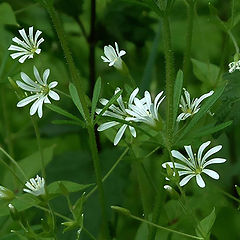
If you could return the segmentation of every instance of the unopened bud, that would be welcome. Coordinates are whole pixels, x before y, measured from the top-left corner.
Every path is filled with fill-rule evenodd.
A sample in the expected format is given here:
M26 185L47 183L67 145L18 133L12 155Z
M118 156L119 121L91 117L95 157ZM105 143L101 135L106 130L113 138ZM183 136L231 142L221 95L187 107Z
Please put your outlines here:
M15 194L10 190L2 186L0 186L0 199L5 200L11 200L15 198Z
M18 213L17 209L11 204L8 205L10 213L10 214L12 218L14 221L18 221L20 218L19 211Z

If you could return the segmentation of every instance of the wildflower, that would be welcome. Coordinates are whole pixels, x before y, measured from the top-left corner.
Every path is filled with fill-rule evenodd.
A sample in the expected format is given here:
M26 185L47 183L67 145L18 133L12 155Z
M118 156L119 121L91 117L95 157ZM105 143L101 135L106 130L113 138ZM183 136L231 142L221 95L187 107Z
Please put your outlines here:
M26 91L31 92L29 93L33 94L25 98L17 103L17 107L23 107L30 103L34 101L30 109L30 115L34 115L38 110L38 114L39 118L41 118L43 113L42 109L43 103L51 103L48 97L49 96L54 100L59 100L60 98L58 94L54 91L52 89L57 86L58 82L54 81L49 84L47 82L48 76L49 78L50 70L46 69L43 74L43 78L41 78L39 73L36 67L35 66L33 67L34 75L37 81L34 82L28 75L23 72L21 72L21 77L23 81L18 81L16 82L19 87Z
M105 111L102 116L107 116L112 117L123 120L130 121L131 119L127 113L126 108L121 95L120 95L118 99L117 98L118 107L113 104L109 107L109 110ZM128 127L132 136L136 138L136 132L135 128L129 125L125 124L115 121L111 121L102 124L98 127L98 131L103 131L110 128L114 126L121 125L121 126L116 135L114 139L114 145L117 145L121 139L124 133L127 128ZM132 103L139 90L137 87L131 94L128 102L128 106ZM106 99L100 99L100 103L104 106L110 101ZM120 88L116 88L115 93L116 95L120 90ZM96 112L98 114L103 110L101 109L97 109Z
M119 48L117 43L115 41L115 46L116 50L110 45L104 47L104 52L105 56L101 56L102 60L109 63L109 66L113 66L121 70L122 68L122 61L121 57L127 53L123 50L122 49L119 53Z
M17 52L10 55L13 59L20 57L18 61L21 63L23 63L28 57L28 59L33 58L34 54L34 53L39 54L40 54L41 50L39 47L39 45L45 40L42 38L38 39L42 32L38 30L36 32L34 37L33 31L33 27L29 27L29 35L26 34L25 29L23 29L19 30L20 35L22 36L23 40L21 40L17 37L14 37L12 40L20 46L15 45L11 45L8 49L8 50L12 50Z
M212 155L221 150L222 146L220 145L214 147L210 149L203 155L204 150L210 145L211 141L207 141L200 146L197 155L193 154L191 146L184 146L188 156L186 157L182 155L179 151L173 150L171 152L172 156L180 161L182 163L174 163L174 168L179 169L178 173L180 177L181 176L187 175L179 182L180 186L183 186L188 183L191 178L196 177L196 181L199 187L203 188L204 186L205 188L205 183L201 175L203 173L207 174L209 176L214 179L219 179L219 177L218 173L212 170L208 169L206 169L206 167L212 164L219 163L223 163L227 160L223 158L215 158L208 160L207 159ZM166 165L169 165L172 169L173 167L173 163L171 162L167 162L161 165L166 169Z
M151 126L156 126L156 122L159 121L158 111L159 107L163 100L164 100L165 96L162 97L163 93L163 91L162 91L155 97L154 102L152 102L150 93L146 90L144 96L140 101L136 96L134 99L134 104L130 103L129 105L129 109L126 109L126 112L134 118L130 119L136 122L142 122L147 124Z
M177 118L177 122L179 122L186 119L191 116L192 116L197 113L200 109L200 105L202 101L206 98L210 97L214 92L215 91L211 91L208 93L203 95L199 98L196 98L191 101L190 95L188 91L184 88L183 87L184 93L184 97L183 95L181 96L180 105L179 105L182 111L182 112ZM185 96L185 100L184 98Z
M229 65L229 73L231 73L235 71L236 70L240 70L240 60L236 61L229 63L228 67Z
M45 179L40 177L37 174L36 178L32 178L28 181L27 181L25 185L28 188L24 188L23 191L27 193L29 193L36 196L45 195Z

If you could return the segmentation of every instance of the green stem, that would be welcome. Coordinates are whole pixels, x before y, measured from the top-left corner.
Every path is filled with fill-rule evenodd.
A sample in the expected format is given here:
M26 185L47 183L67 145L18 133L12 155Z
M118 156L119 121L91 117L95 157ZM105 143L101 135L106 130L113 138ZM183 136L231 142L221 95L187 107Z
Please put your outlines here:
M228 33L230 37L230 38L232 41L235 48L236 54L240 55L239 54L239 48L236 40L231 31L230 29L228 32Z
M101 170L100 166L97 146L96 142L96 138L94 128L91 123L90 115L86 101L84 91L81 84L82 80L80 77L72 57L71 52L68 46L63 26L52 4L45 0L42 0L51 18L59 39L65 55L68 64L69 70L71 74L72 80L77 89L80 101L82 105L88 130L90 146L94 167L96 177L96 181L98 186L100 202L101 206L102 214L105 239L110 239L107 223L105 201L103 188L102 183Z
M18 177L13 169L1 158L0 159L0 160L5 167L10 171L17 181L20 181L18 182L22 185L24 185L24 182Z
M158 225L149 221L138 217L131 214L130 215L126 215L136 220L147 224L155 227L159 229L174 233L176 234L190 238L195 239L203 240L203 238L188 234L181 232L165 227Z
M16 166L16 167L22 175L26 181L27 179L27 178L23 170L20 166L7 152L1 147L0 146L0 151L6 156L7 156L12 163L12 164Z
M194 14L195 2L189 2L188 4L187 2L188 19L187 26L186 41L186 45L184 53L183 68L184 77L185 81L186 79L188 80L190 68L191 49L192 47L192 38L193 30Z
M46 179L45 165L44 162L44 155L42 147L41 142L40 134L37 122L34 118L35 117L31 117L31 118L33 125L37 141L38 147L40 154L41 163L42 175L43 178Z
M162 19L163 25L163 34L164 48L166 64L166 91L167 111L167 130L168 140L170 147L172 144L173 124L173 92L175 75L174 66L174 57L172 49L171 40L171 36L169 20L168 15L165 14Z
M127 153L129 150L128 146L121 155L113 165L111 168L103 178L102 181L103 182L108 178L118 165ZM84 199L85 201L96 191L98 187L96 185L86 196Z

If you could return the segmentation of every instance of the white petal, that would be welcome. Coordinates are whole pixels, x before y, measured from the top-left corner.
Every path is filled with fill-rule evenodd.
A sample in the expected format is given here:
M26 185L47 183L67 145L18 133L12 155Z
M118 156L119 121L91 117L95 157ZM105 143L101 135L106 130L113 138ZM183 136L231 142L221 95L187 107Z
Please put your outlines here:
M202 164L205 162L208 157L212 155L221 150L222 146L223 145L219 145L217 146L216 146L207 151L205 155L203 156L202 160Z
M197 174L196 176L196 180L199 187L204 188L205 187L205 183L200 174Z
M195 166L195 160L192 150L191 146L190 145L188 146L184 146L185 149L190 159Z
M20 29L22 30L19 30L20 35L22 36L25 42L29 45L31 45L28 38L24 29Z
M39 105L43 103L41 100L41 96L40 98L36 100L33 104L30 109L30 114L31 116L35 114L39 107Z
M182 155L179 151L173 150L171 152L172 156L187 164L188 166L193 167L194 167L192 163Z
M212 159L208 161L203 164L203 168L204 168L209 165L214 164L222 163L226 162L226 159L220 158L216 158Z
M31 27L29 27L29 38L33 44L34 41L33 36L33 26Z
M175 168L181 169L189 171L190 169L190 171L192 170L188 167L182 164L180 164L175 162L174 164ZM166 168L166 165L169 165L170 168L173 168L173 163L171 162L167 162L165 163L164 164L163 162L162 167Z
M197 156L198 162L200 164L202 156L203 151L210 145L211 141L206 141L208 142L203 143L199 148Z
M201 102L206 98L210 97L214 92L215 91L210 91L210 92L201 96L196 102L195 108L196 107L198 107Z
M212 170L208 169L203 169L203 171L201 172L203 172L212 178L217 180L218 178L219 180L219 174L216 172Z
M36 88L40 90L40 89L39 85L34 82L28 75L23 72L20 73L20 74L23 81L28 84L31 85L31 86Z
M39 37L42 32L39 30L37 30L35 35L34 42L36 43Z
M27 54L24 52L17 52L19 53L14 53L9 55L14 59L15 59L21 56Z
M53 81L55 82L51 82L49 85L50 90L51 89L57 86L58 84L58 82L57 81Z
M24 51L22 52L28 52L25 48L13 45L12 45L7 49L9 50L18 51L22 51L20 52Z
M50 69L46 69L43 74L43 81L46 85L47 84L47 80L49 76L50 72Z
M39 99L38 110L38 114L39 118L42 118L43 112L42 107L43 109L43 103L45 98L41 98Z
M119 52L119 57L120 57L126 54L126 51L122 50Z
M117 144L118 144L122 137L127 127L127 126L125 123L118 131L115 137L114 142L115 147Z
M139 88L138 88L134 89L134 90L131 94L129 98L129 100L128 104L133 104L131 103L135 100L134 99L138 93L139 92Z
M37 89L34 87L28 85L20 81L16 81L16 84L21 88L24 90L32 92L37 92L40 90L38 89Z
M49 92L49 96L53 99L57 101L61 99L60 98L59 95L55 92L51 90Z
M41 78L39 74L39 72L35 66L33 67L34 73L34 75L39 84L44 85L44 83Z
M30 57L27 55L22 56L18 61L21 63L25 63L23 62L28 58Z
M111 61L104 56L101 56L102 60L105 62L109 62Z
M188 175L181 180L179 184L181 187L187 184L191 179L192 178L194 177L194 174L189 174L191 175Z
M100 125L97 129L99 131L103 131L110 128L119 124L118 122L112 121L111 122L107 122Z
M130 131L132 136L135 137L136 137L136 131L134 127L130 126L129 127Z
M21 107L25 106L31 102L38 98L38 96L37 95L34 95L30 96L26 98L25 98L17 103L17 107Z

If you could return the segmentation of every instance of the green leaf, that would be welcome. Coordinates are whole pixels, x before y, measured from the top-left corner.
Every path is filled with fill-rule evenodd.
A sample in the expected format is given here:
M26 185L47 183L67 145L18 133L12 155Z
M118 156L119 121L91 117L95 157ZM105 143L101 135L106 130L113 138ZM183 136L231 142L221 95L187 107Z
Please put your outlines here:
M75 183L76 182L66 181L61 181L61 182L69 192L76 192L84 190L89 187L93 185L94 184L84 184L86 185ZM52 183L47 187L49 194L62 194L62 191L59 185L60 180Z
M38 150L37 152L19 161L18 162L18 163L25 173L27 178L30 178L35 176L41 169L41 163L40 159L41 159L40 153ZM47 166L52 159L53 157L53 153L55 146L56 145L52 145L51 147L46 148L43 150L44 160L44 165ZM8 172L6 172L3 183L8 186L12 181L12 175ZM24 181L26 179L23 179L22 175L21 175L17 173L19 177L20 178Z
M201 107L198 113L195 114L192 118L187 126L178 134L177 134L175 143L176 143L180 140L188 133L189 133L198 122L208 111L214 104L219 98L222 94L224 90L225 86L225 85L222 87L218 88L212 96L208 98L204 104Z
M208 216L202 220L201 220L196 229L196 232L199 237L203 237L204 239L205 240L211 239L210 238L210 234L211 228L212 228L216 218L215 209L215 207L212 212L211 212L209 216Z
M77 90L73 83L70 83L69 86L69 91L73 101L75 105L84 119L85 119L85 117L81 102L80 101Z
M93 121L95 114L95 112L98 100L100 95L101 87L101 77L98 77L98 78L94 87L92 102L91 113L91 120Z
M236 190L239 197L240 197L240 187L236 185L235 186Z
M147 60L146 66L144 70L143 75L141 87L141 92L142 94L143 90L149 90L151 82L153 69L158 52L159 44L161 37L161 22L160 20L159 24L154 40L152 46L151 51Z
M6 24L12 25L19 26L17 22L13 11L11 7L8 3L4 3L0 4L0 25L3 24L3 25Z
M206 84L207 84L212 87L213 86L215 86L219 73L220 69L219 67L213 64L209 63L205 63L195 59L192 59L193 67L193 71L196 77L201 81Z
M95 125L97 123L99 119L112 104L118 99L121 94L122 94L123 90L121 90L116 94L114 95L104 107L100 113L99 113L94 122Z
M77 122L83 126L85 125L85 123L77 117L70 113L58 106L51 104L46 104L47 107L51 110L61 115L69 118Z
M179 108L179 104L181 96L183 84L183 74L182 70L179 70L177 74L177 75L174 87L173 105L173 119L174 123L176 122L177 114Z

